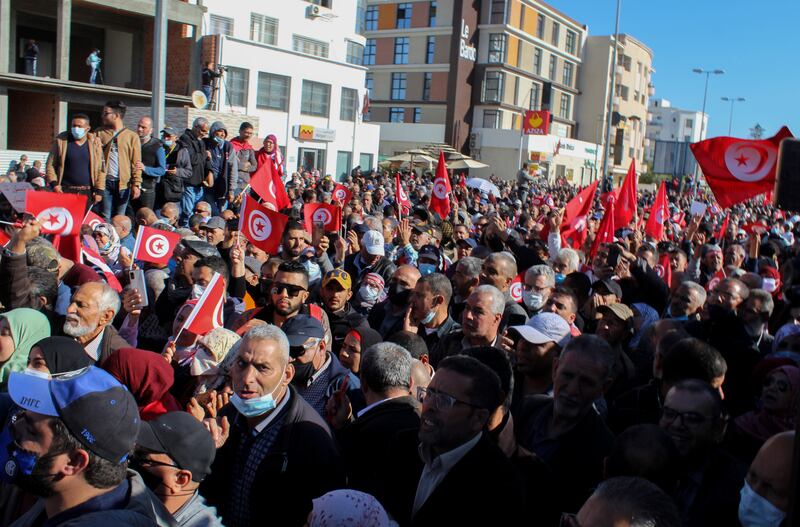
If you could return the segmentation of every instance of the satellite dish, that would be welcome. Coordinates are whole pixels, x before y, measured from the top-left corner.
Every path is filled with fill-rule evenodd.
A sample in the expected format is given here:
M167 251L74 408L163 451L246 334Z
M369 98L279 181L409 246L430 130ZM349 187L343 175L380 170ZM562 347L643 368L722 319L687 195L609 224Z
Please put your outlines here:
M206 107L208 103L208 100L205 94L201 90L197 90L192 92L192 102L194 107L198 109L202 109Z

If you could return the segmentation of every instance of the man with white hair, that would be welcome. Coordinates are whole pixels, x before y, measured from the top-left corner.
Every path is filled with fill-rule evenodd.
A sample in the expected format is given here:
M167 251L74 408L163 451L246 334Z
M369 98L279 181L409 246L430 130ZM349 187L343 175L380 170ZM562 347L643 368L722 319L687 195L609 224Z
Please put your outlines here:
M555 272L555 280L556 284L560 284L568 274L578 271L580 266L580 258L578 254L574 249L568 248L562 248L553 259L552 267Z
M64 334L73 338L84 347L85 352L100 365L112 354L122 348L132 347L117 332L112 323L121 306L120 298L116 291L104 282L90 282L82 284L73 295L67 310L63 330Z
M555 275L552 268L546 265L535 265L526 270L522 293L524 307L529 316L533 316L541 312L547 301L555 285Z
M322 418L298 393L291 383L295 373L295 366L290 360L290 345L287 336L278 327L268 324L253 328L244 335L230 370L233 393L230 404L223 409L217 419L207 419L205 423L214 438L218 448L211 474L202 482L201 493L218 511L226 525L249 525L258 523L259 519L270 518L277 525L298 525L304 522L312 507L312 499L345 484L343 464L328 426Z

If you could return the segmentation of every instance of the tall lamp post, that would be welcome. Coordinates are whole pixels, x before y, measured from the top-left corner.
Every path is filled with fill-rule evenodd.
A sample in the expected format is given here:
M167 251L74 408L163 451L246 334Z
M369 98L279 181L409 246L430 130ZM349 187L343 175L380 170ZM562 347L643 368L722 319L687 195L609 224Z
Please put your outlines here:
M616 72L618 56L620 15L621 5L621 0L617 0L616 5L616 16L612 58L611 71L611 84L608 99L608 103L606 115L607 123L605 132L604 145L603 168L602 175L603 179L602 184L598 190L604 192L607 184L610 191L610 174L608 173L610 149L610 140L613 123L612 122L613 102L615 97L616 83Z
M744 102L747 100L742 97L721 97L721 101L730 102L729 125L728 132L728 136L731 136L732 130L732 124L734 104L736 102Z
M695 68L691 71L698 74L705 74L706 78L705 80L704 93L701 115L701 119L700 140L703 140L705 131L705 126L706 116L705 112L707 97L709 78L711 74L720 75L725 73L725 71L721 69L707 70L700 68ZM696 196L699 183L699 165L696 163L695 170L693 196Z

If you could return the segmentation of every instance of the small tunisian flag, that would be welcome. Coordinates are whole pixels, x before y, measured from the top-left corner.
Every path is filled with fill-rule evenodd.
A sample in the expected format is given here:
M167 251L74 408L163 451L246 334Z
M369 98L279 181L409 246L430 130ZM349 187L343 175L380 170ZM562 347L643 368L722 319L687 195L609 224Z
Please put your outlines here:
M659 260L654 269L660 278L666 283L668 287L671 287L672 270L670 264L670 253L665 251L660 253Z
M245 196L240 212L239 231L255 246L271 255L277 254L283 232L289 219L287 216L271 210L258 203L255 199Z
M400 176L398 172L395 179L396 187L395 191L396 201L403 213L410 210L412 206L411 202L406 192L401 185Z
M186 330L198 335L204 335L216 328L223 327L223 313L225 294L225 283L220 273L215 273L202 295L197 302L187 318L181 331Z
M638 194L637 175L635 169L635 161L632 159L624 181L619 189L615 203L615 215L614 222L617 227L627 227L633 218L637 207L637 198Z
M134 247L133 254L133 259L158 264L167 264L171 257L175 248L181 240L181 234L166 231L145 226L140 226L137 235Z
M312 233L314 224L322 224L324 232L335 232L341 229L342 221L342 209L336 205L332 205L323 203L304 204L304 209L305 227L307 232Z
M787 137L793 137L789 129L785 126L774 136L765 140L743 139L728 137L717 137L691 144L690 147L702 171L720 206L726 208L773 189L775 184L778 149L781 140Z
M452 190L447 172L444 155L444 151L440 151L439 160L436 171L436 175L433 182L433 189L430 201L429 209L433 212L435 212L443 219L447 218L450 213L450 194Z
M87 197L79 194L61 193L55 193L29 190L26 194L26 212L36 217L41 225L41 234L48 234L69 235L79 234L86 205Z
M267 159L252 175L250 181L250 185L267 205L272 205L276 210L280 210L291 207L291 203L285 190L285 186L281 180L279 174L276 174L269 159Z
M719 230L715 234L715 238L717 245L723 240L726 235L728 229L730 217L730 213L728 213L725 218Z
M599 226L598 231L591 247L589 258L593 259L597 252L601 244L613 243L614 239L614 234L615 228L614 223L615 207L613 203L607 208Z
M92 249L83 244L82 249L83 259L86 264L95 269L98 273L113 289L119 293L122 292L122 286L111 269L100 255Z
M93 229L98 225L106 222L103 218L90 210L86 214L83 220L83 225L87 225Z
M352 192L346 187L340 183L337 183L333 190L332 195L333 199L342 203L342 206L346 206L352 198Z
M587 218L591 212L597 187L599 183L599 179L582 190L571 200L566 204L561 229L561 235L566 245L575 249L580 249L583 245L586 239L588 233L586 228L587 224Z
M523 299L522 291L523 291L524 278L525 270L516 276L512 281L509 288L509 294L514 301L518 303L522 303Z
M668 206L666 192L666 183L662 181L657 192L656 197L650 211L648 219L645 228L645 234L652 237L657 242L662 240L664 235L664 225L669 216Z

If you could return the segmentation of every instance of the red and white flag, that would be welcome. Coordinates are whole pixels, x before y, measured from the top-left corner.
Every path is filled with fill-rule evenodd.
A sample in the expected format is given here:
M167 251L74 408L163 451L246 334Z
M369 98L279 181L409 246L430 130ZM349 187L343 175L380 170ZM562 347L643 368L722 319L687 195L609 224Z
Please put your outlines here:
M614 239L614 234L615 228L614 223L615 207L613 203L606 210L600 224L595 238L592 244L589 256L590 260L594 258L601 244L613 243Z
M174 250L181 240L180 234L166 231L145 226L140 226L138 230L133 252L133 259L163 265L167 264L172 256Z
M269 209L250 197L244 196L240 213L239 231L255 246L271 255L277 254L280 246L282 235L289 218L284 215Z
M333 190L332 195L333 200L341 203L343 207L347 205L352 198L352 192L345 186L340 183L337 183Z
M660 253L659 260L654 269L660 278L666 283L668 287L671 287L672 272L670 264L670 253L665 251Z
M90 210L86 214L83 220L83 225L87 225L93 229L98 225L106 222L102 217Z
M690 148L719 204L724 208L772 190L775 184L778 148L782 139L793 136L789 129L784 125L775 136L764 140L742 139L731 137L717 137L691 144Z
M406 192L403 188L401 182L399 172L395 179L396 187L395 191L396 201L401 210L404 214L412 208L411 202Z
M340 230L342 225L342 209L336 205L322 203L304 204L304 211L305 227L307 232L312 233L314 224L321 224L325 232L336 232Z
M727 233L730 217L730 213L728 213L725 218L720 228L715 235L716 243L719 244L723 241Z
M441 219L445 219L449 216L451 208L450 199L450 194L452 190L447 172L444 155L444 151L440 151L438 164L436 170L436 174L433 183L433 188L430 201L429 209L439 215Z
M265 203L273 206L275 210L280 210L291 207L291 203L285 190L285 186L279 176L273 169L272 163L270 159L266 159L251 176L250 185Z
M204 335L216 328L224 327L223 315L225 295L225 283L220 273L215 273L202 295L198 300L186 320L181 330L186 330L197 335Z
M645 234L652 237L657 242L662 241L664 234L664 227L669 215L666 191L666 183L662 181L657 192L656 197L650 210L649 216L645 228Z
M509 290L509 294L514 301L518 303L522 303L523 299L523 295L522 294L523 290L524 278L525 270L516 276L512 281Z
M90 248L84 245L82 248L83 259L86 264L95 269L98 273L113 289L119 293L122 292L123 288L113 272L100 255Z
M599 183L599 179L582 190L571 200L566 204L561 229L561 235L565 245L575 249L580 249L583 245L587 236L587 220L593 206L595 194Z
M636 212L638 191L637 176L635 169L635 162L632 158L626 177L617 193L615 204L615 215L614 224L619 228L628 227Z
M41 225L41 234L47 234L69 235L79 234L87 199L85 195L65 193L55 193L29 190L26 194L26 212L36 217Z

